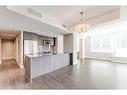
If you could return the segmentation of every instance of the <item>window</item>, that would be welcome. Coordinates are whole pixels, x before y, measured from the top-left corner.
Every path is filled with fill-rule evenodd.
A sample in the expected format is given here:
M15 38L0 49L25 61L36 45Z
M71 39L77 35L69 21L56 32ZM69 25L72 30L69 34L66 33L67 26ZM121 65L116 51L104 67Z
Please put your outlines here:
M92 36L91 39L91 51L94 52L112 52L111 43L111 35L99 35L95 36Z
M94 36L96 37L91 37L91 47L92 51L100 51L100 46L101 48L100 43L101 40L99 36Z
M121 32L117 32L109 34L104 35L92 36L91 39L91 51L94 52L112 52L113 54L113 56L122 57L127 57L127 32L125 31L119 31Z
M118 32L114 34L115 36L114 35L115 39L115 56L126 57L127 57L127 32L125 31L121 32L123 31L119 32Z

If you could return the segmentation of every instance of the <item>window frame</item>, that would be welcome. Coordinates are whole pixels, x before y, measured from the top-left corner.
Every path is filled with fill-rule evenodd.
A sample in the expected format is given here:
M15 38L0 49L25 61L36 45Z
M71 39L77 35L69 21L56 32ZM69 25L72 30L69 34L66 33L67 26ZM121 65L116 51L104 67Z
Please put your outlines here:
M100 52L104 53L102 52L107 53L112 53L113 51L112 46L111 48L112 44L112 40L111 37L112 39L111 35L107 34L109 35L105 34L107 35L102 34L104 35L99 35L91 36L91 52L98 52L102 53ZM103 43L104 45L103 41L103 37L107 37L105 36L109 36L109 42L110 46L108 51L108 48L107 50L102 48ZM100 40L99 42L99 46L100 46L98 50L94 48L94 41L96 38ZM99 51L99 49L100 49L100 50Z

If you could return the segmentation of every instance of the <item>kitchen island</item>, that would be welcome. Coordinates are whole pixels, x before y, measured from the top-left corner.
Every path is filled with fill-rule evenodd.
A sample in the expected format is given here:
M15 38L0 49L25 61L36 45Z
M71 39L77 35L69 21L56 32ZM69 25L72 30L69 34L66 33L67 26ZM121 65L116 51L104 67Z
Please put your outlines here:
M32 79L41 75L45 74L49 72L51 72L55 70L71 64L71 60L70 53L65 53L63 54L39 54L29 55L25 56L25 65L24 63L25 69L25 74L26 80L32 82Z

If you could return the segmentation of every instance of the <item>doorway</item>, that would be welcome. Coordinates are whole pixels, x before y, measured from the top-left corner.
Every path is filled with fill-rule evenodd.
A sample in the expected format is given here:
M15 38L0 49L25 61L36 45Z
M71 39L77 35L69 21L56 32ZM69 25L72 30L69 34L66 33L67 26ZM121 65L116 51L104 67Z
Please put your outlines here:
M10 63L6 61L13 60L15 60L15 62L18 62L17 58L18 60L18 47L19 49L18 44L18 39L17 38L19 34L19 32L15 31L17 32L11 32L3 31L1 32L0 30L0 56L1 64L6 62L8 63Z

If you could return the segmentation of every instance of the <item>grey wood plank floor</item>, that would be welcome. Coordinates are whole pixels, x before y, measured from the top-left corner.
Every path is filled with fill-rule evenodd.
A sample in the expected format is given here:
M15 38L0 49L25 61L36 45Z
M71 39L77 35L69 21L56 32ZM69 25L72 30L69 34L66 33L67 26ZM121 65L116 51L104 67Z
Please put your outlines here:
M24 71L19 68L15 61L16 60L4 60L0 66L0 89L126 89L127 87L127 64L118 63L107 61L98 60L88 59L82 59L84 60L79 60L79 64L74 66L67 66L62 68L46 74L39 77L33 79L32 83L26 83L25 80L24 75Z

